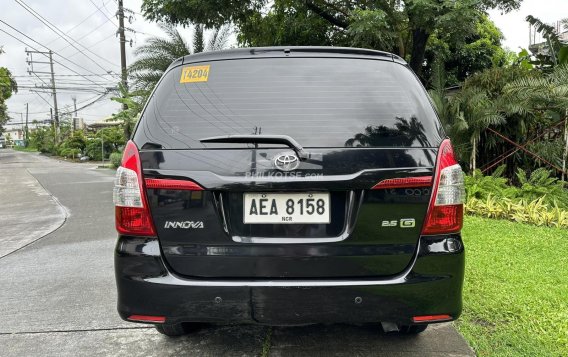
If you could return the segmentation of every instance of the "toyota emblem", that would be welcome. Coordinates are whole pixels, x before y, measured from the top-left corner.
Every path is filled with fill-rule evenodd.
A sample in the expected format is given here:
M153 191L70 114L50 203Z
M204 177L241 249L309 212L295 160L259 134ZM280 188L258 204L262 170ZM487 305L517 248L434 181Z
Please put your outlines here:
M298 158L295 154L287 152L289 153L282 153L275 156L273 160L274 166L278 169L282 171L290 171L294 170L299 166L300 162Z

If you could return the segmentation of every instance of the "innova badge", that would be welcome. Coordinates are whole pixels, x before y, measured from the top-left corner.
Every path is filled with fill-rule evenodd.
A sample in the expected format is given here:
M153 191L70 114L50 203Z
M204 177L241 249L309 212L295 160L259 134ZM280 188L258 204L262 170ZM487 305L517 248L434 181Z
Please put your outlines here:
M278 169L285 172L294 170L299 167L300 162L298 158L294 153L286 152L287 153L282 153L275 156L273 160L274 166Z

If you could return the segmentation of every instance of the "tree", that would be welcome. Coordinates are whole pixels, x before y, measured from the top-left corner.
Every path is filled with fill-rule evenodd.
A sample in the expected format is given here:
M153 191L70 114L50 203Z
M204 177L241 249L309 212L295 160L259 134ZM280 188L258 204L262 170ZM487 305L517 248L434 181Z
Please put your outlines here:
M488 17L487 15L481 15L475 26L475 30L468 35L461 39L452 39L452 32L435 31L430 38L426 49L424 70L426 74L425 77L432 79L432 65L436 59L444 62L444 67L447 78L446 86L453 86L457 85L473 74L488 68L496 67L500 67L512 62L511 55L501 47L501 42L503 38L502 33Z
M7 106L5 101L10 98L12 94L17 92L18 89L17 84L11 73L8 69L4 67L0 67L0 135L4 130L3 126L10 118L7 111ZM4 53L3 49L0 46L0 54Z
M116 152L120 150L120 149L126 142L122 132L120 128L114 127L105 128L101 129L96 133L96 137L101 139L104 141L105 149L105 154L109 154L112 152Z
M110 121L119 121L123 131L124 139L129 139L139 118L139 115L142 110L147 98L149 91L144 89L131 91L128 91L124 85L120 83L119 86L119 97L113 97L110 99L126 106L126 108L116 114L113 114L111 119L107 119Z
M168 0L143 0L142 10L148 19L188 25L192 23L202 24L206 26L219 26L225 24L236 24L239 42L244 45L341 45L366 47L394 52L407 59L415 72L421 74L428 42L431 35L437 31L451 34L456 40L475 30L476 19L487 9L496 8L506 11L518 8L522 0L384 0L380 1L370 0L351 1L339 0L201 0L186 1Z
M553 72L545 76L519 78L511 82L505 87L505 91L518 101L524 103L531 108L531 112L551 112L564 120L563 144L564 148L562 152L562 181L566 177L568 156L568 63L556 66Z
M156 37L152 37L146 40L146 42L135 50L135 54L137 58L129 68L129 74L133 80L133 88L137 90L145 90L150 92L157 83L165 71L173 61L181 57L194 53L219 50L226 47L230 32L228 26L223 26L214 30L210 37L209 41L206 41L204 33L204 25L199 25L194 27L193 43L188 43L181 35L174 25L168 24L160 24L160 28L167 34L167 38Z
M450 96L444 91L445 84L443 64L434 66L434 89L429 92L446 131L452 139L460 160L467 163L472 170L483 166L487 167L495 158L508 152L512 145L492 133L488 133L487 128L495 130L516 142L526 142L528 137L546 128L549 124L548 120L538 113L530 113L530 107L526 101L520 101L508 95L505 89L506 85L518 78L539 76L539 72L533 71L521 66L519 61L514 66L490 68L470 76L464 83L460 91ZM510 156L509 161L521 164L524 156L518 154ZM513 164L509 166L508 176L514 176Z
M535 28L537 32L541 33L546 41L546 54L538 54L536 63L541 67L545 68L548 67L552 67L559 64L568 64L568 44L561 41L559 35L554 27L544 23L539 19L530 15L526 17L526 21ZM568 18L561 21L565 30L568 30Z
M43 153L55 153L56 149L55 142L55 136L54 125L46 127L36 127L36 129L30 132L31 142L33 147L37 148L37 150Z
M454 97L452 101L453 112L455 113L459 121L466 124L461 131L457 133L457 136L465 136L470 144L470 152L469 167L473 173L477 168L477 163L478 147L481 135L488 127L501 125L506 122L504 115L500 112L485 89L473 87L468 87L463 90Z

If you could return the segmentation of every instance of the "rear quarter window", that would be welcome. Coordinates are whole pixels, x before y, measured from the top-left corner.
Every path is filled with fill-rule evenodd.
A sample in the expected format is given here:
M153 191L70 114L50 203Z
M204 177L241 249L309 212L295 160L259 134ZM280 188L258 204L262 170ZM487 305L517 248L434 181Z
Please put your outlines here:
M278 134L289 135L305 147L437 147L443 135L437 118L424 90L414 75L406 66L384 60L340 58L289 58L240 59L204 62L179 66L168 71L149 100L133 139L141 147L147 143L159 144L165 149L197 149L227 147L235 148L251 146L247 144L200 143L200 139L213 136L235 134Z

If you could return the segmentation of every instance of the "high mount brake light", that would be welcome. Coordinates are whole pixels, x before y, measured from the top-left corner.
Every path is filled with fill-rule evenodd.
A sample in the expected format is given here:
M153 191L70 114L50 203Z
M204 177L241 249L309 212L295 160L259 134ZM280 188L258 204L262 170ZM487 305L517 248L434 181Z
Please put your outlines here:
M452 146L450 140L446 139L442 143L439 149L435 171L433 189L426 218L422 228L422 235L433 235L459 232L463 224L463 204L465 196L465 191L463 173L455 158Z
M144 181L142 178L142 169L138 149L132 141L128 141L124 151L121 167L117 170L113 192L113 200L115 204L115 217L116 229L120 234L142 236L155 236L156 232L153 224L144 187Z

